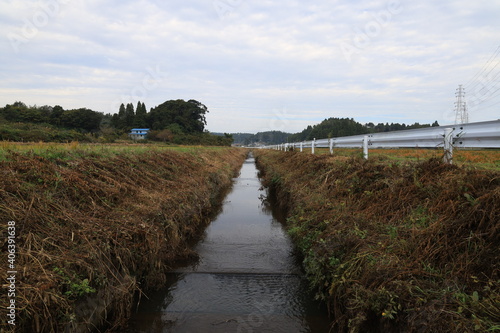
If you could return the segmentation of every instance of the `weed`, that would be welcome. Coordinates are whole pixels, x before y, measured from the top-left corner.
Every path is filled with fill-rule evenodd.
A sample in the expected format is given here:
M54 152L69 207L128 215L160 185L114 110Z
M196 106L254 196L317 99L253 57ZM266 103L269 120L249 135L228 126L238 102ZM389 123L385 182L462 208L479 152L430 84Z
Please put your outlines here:
M65 285L67 290L63 293L70 298L78 298L96 292L96 289L92 288L89 284L89 279L84 279L73 273L71 277L64 268L54 267L53 271L57 274L62 277L64 285Z
M396 226L390 225L388 226L387 227L387 231L390 238L391 239L393 240L397 238L398 236L398 228Z
M422 229L427 228L434 219L430 214L425 206L419 205L408 215L407 220L407 225L412 228L417 228Z
M366 239L367 235L368 235L368 231L366 230L360 230L358 226L356 224L352 230L351 229L352 234L354 234L355 235L361 239Z
M274 175L271 179L271 184L274 186L279 185L281 183L281 179L278 175Z
M329 265L333 268L337 267L340 263L341 262L340 259L336 258L335 256L331 256L329 260Z
M464 196L471 205L474 206L479 203L478 202L477 199L473 197L473 196L468 193L464 193Z

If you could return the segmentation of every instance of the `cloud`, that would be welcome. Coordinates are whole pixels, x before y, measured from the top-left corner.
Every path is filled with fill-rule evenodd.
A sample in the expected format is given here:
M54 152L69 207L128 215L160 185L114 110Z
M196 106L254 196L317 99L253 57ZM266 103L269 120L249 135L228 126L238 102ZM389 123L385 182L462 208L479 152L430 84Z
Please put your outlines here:
M255 132L274 125L293 133L330 116L354 118L361 121L386 122L449 122L456 88L474 76L499 44L498 39L500 4L490 1L396 1L342 0L307 3L296 1L282 3L267 0L213 1L192 0L176 3L154 0L126 1L79 0L3 1L0 17L1 40L0 105L20 100L30 104L59 104L66 108L87 107L108 113L117 112L116 101L141 97L149 108L170 99L196 99L209 107L208 128L213 131L230 132ZM471 111L471 121L498 119L496 109L483 107L499 101L498 94L490 93L490 100ZM275 110L288 110L288 117L276 118ZM161 79L149 77L152 69L161 73ZM13 35L21 37L13 45ZM485 81L493 88L496 82Z

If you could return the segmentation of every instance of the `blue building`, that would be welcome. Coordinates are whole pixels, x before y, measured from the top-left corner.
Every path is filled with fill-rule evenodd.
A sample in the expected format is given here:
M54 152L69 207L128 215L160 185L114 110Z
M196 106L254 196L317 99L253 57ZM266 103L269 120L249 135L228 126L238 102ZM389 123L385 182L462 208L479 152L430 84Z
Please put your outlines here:
M129 134L130 138L134 140L141 140L146 139L147 133L148 133L150 129L149 128L145 129L143 129L133 128Z

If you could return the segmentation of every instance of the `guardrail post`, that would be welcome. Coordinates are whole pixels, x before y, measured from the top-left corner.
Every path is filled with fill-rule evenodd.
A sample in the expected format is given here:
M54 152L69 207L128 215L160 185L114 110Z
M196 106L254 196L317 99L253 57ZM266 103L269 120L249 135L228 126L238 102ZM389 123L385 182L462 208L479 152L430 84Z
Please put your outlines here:
M368 160L368 137L366 134L363 139L363 153L364 159Z
M446 128L444 132L444 152L443 159L444 163L451 164L453 164L453 138L452 131L453 133L453 128Z
M333 155L333 140L331 137L329 140L329 144L330 154Z
M300 152L303 152L303 142L300 142Z
M312 146L312 153L314 156L315 152L316 138L314 138L311 144Z

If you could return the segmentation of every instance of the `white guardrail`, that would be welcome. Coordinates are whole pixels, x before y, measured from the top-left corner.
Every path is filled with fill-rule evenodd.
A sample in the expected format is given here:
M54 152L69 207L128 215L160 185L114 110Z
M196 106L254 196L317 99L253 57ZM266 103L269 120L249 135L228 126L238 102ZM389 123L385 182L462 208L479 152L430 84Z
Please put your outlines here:
M298 149L311 148L313 155L315 148L329 148L332 155L334 148L363 148L365 158L368 158L368 148L433 148L444 147L444 158L447 163L452 163L453 152L453 148L500 148L500 120L491 121L432 127L417 129L349 136L327 139L323 139L267 146L262 148L283 150Z

